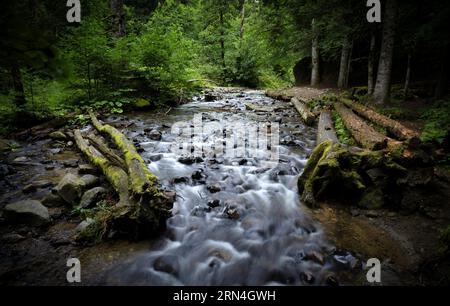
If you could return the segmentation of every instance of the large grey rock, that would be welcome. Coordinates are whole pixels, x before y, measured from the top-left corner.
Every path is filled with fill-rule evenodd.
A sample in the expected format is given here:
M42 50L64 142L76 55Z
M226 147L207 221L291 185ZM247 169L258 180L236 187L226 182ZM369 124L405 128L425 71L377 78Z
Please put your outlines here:
M80 232L87 228L87 227L93 223L94 223L94 220L91 218L87 218L87 219L79 223L77 227L75 229L76 232Z
M91 188L99 184L99 178L96 176L90 174L86 174L81 177L81 180L84 181L85 187L86 189Z
M86 184L84 180L73 174L69 173L65 175L56 188L57 193L68 203L74 205L78 204L83 192L86 188Z
M95 204L104 199L107 193L106 189L102 187L96 187L94 188L89 190L84 193L81 199L80 206L83 208L91 208L96 205Z
M47 208L41 204L41 202L34 200L25 200L6 205L4 210L6 216L10 221L22 223L27 223L33 225L43 225L50 222L50 217Z
M57 194L52 194L50 193L41 200L42 204L47 207L59 207L64 205L65 203L65 201Z
M162 134L157 130L152 130L148 133L148 137L152 140L154 140L158 141L162 139Z
M50 133L49 136L51 139L58 140L66 140L67 138L67 137L63 132L59 131L57 131Z

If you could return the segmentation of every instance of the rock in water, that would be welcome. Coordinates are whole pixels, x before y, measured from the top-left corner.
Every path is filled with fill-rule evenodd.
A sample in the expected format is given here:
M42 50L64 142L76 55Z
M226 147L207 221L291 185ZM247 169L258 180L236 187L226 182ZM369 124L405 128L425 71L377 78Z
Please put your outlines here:
M26 200L8 204L5 208L5 213L10 220L21 223L27 223L38 226L43 225L50 222L50 217L47 208L41 204L41 202L34 200Z
M69 173L65 175L56 188L56 190L61 197L68 203L74 205L78 204L79 199L80 199L84 189L86 188L86 184L84 180L73 174Z
M97 203L105 198L107 192L105 188L101 187L96 187L94 188L89 190L84 193L81 199L80 206L83 208L92 208Z
M151 140L160 141L162 139L162 135L159 131L155 130L151 130L148 135L148 136Z
M81 176L81 180L84 181L85 185L85 188L90 188L95 186L99 184L99 178L96 176L88 174Z
M57 194L49 194L43 198L42 201L41 201L44 206L49 207L59 207L64 205L65 203L65 201Z
M50 133L49 136L51 139L56 140L66 140L67 138L67 137L63 132L59 131L57 131Z

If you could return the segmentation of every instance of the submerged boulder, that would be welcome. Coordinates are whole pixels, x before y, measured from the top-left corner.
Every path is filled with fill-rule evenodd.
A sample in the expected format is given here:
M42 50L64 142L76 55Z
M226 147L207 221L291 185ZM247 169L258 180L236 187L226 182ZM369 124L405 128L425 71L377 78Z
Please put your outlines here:
M6 205L4 210L7 217L10 221L21 223L26 223L38 226L43 225L50 222L50 218L49 213L46 207L42 205L40 201L34 200L25 200Z
M60 197L70 204L74 205L78 204L79 201L86 187L86 182L74 174L68 173L63 178L59 183L56 188L56 190Z

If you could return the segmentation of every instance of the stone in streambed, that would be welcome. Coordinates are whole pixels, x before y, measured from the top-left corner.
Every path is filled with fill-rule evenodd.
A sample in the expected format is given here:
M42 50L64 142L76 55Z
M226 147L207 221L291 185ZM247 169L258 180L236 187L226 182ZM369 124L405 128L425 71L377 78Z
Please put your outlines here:
M67 138L67 137L63 132L59 131L57 131L50 133L49 136L51 139L56 140L66 140Z
M148 134L148 136L151 140L160 141L162 139L162 135L159 131L154 129L155 130L151 130Z
M179 265L178 257L174 255L163 255L155 260L153 264L153 268L157 271L163 272L176 276L178 275Z
M80 202L80 206L83 208L91 208L95 206L98 202L104 199L107 193L106 189L102 187L95 187L85 192L82 197Z
M14 222L22 223L26 223L38 226L46 224L50 222L50 218L49 214L48 209L44 206L39 201L35 200L25 200L6 205L4 210L6 215L8 219Z
M98 177L90 174L86 174L81 177L81 179L84 183L85 184L85 188L90 188L95 186L99 184L99 180L100 181Z
M80 199L86 187L86 182L74 174L69 173L65 175L56 188L57 193L69 204L76 205Z
M44 206L49 207L59 207L64 205L65 203L65 201L57 194L49 194L43 198L42 201L41 201Z

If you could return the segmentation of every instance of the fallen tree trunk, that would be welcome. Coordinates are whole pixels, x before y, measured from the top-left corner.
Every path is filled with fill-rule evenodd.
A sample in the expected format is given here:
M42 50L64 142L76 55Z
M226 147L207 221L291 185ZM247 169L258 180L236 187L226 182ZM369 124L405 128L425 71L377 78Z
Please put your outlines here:
M319 144L325 141L329 140L333 143L338 143L338 140L334 127L330 112L325 110L320 113L317 136L317 144Z
M104 125L99 122L93 113L90 113L93 124L99 131L107 133L115 142L122 156L118 156L114 151L107 147L104 141L91 136L90 140L93 145L83 138L79 130L75 130L74 137L78 148L86 155L90 162L100 168L119 196L119 203L105 210L99 210L94 218L94 222L79 234L78 238L82 240L93 240L97 241L107 236L126 237L137 239L152 236L165 226L166 220L171 214L170 210L175 199L175 193L170 191L163 191L159 187L157 178L151 173L131 142L115 128L109 125ZM120 163L126 170L122 169Z
M291 95L285 94L284 91L277 91L269 90L265 92L267 96L276 100L280 100L288 102L294 97Z
M352 100L342 98L341 102L361 116L377 124L386 128L390 132L397 137L402 140L406 140L419 137L418 133L406 127L400 123L381 114L361 104L351 101Z
M336 110L341 117L346 127L352 135L358 144L370 150L381 150L387 148L389 145L389 148L393 148L401 144L401 143L390 138L378 132L373 128L367 124L364 120L359 117L341 103L335 103L334 106Z
M126 172L127 172L127 168L125 164L125 161L111 150L102 139L91 134L87 136L87 137L92 145L102 154L112 163L116 166L120 167L122 169Z
M109 134L119 149L123 152L124 160L128 170L130 181L130 186L134 196L138 196L149 191L152 193L158 192L155 188L157 184L157 178L150 172L141 156L137 153L136 149L131 141L127 139L124 135L115 128L110 125L104 124L106 125L101 124L92 112L89 112L94 127L100 132Z
M315 118L314 114L310 112L305 103L301 102L298 98L295 97L291 99L292 104L293 104L301 116L303 120L306 124L310 126L314 124L315 120Z
M74 138L77 145L80 150L88 159L91 163L101 169L103 173L119 196L119 205L130 205L129 196L129 189L128 178L127 174L124 170L117 166L113 164L95 148L89 145L87 141L82 137L80 130L74 130Z

